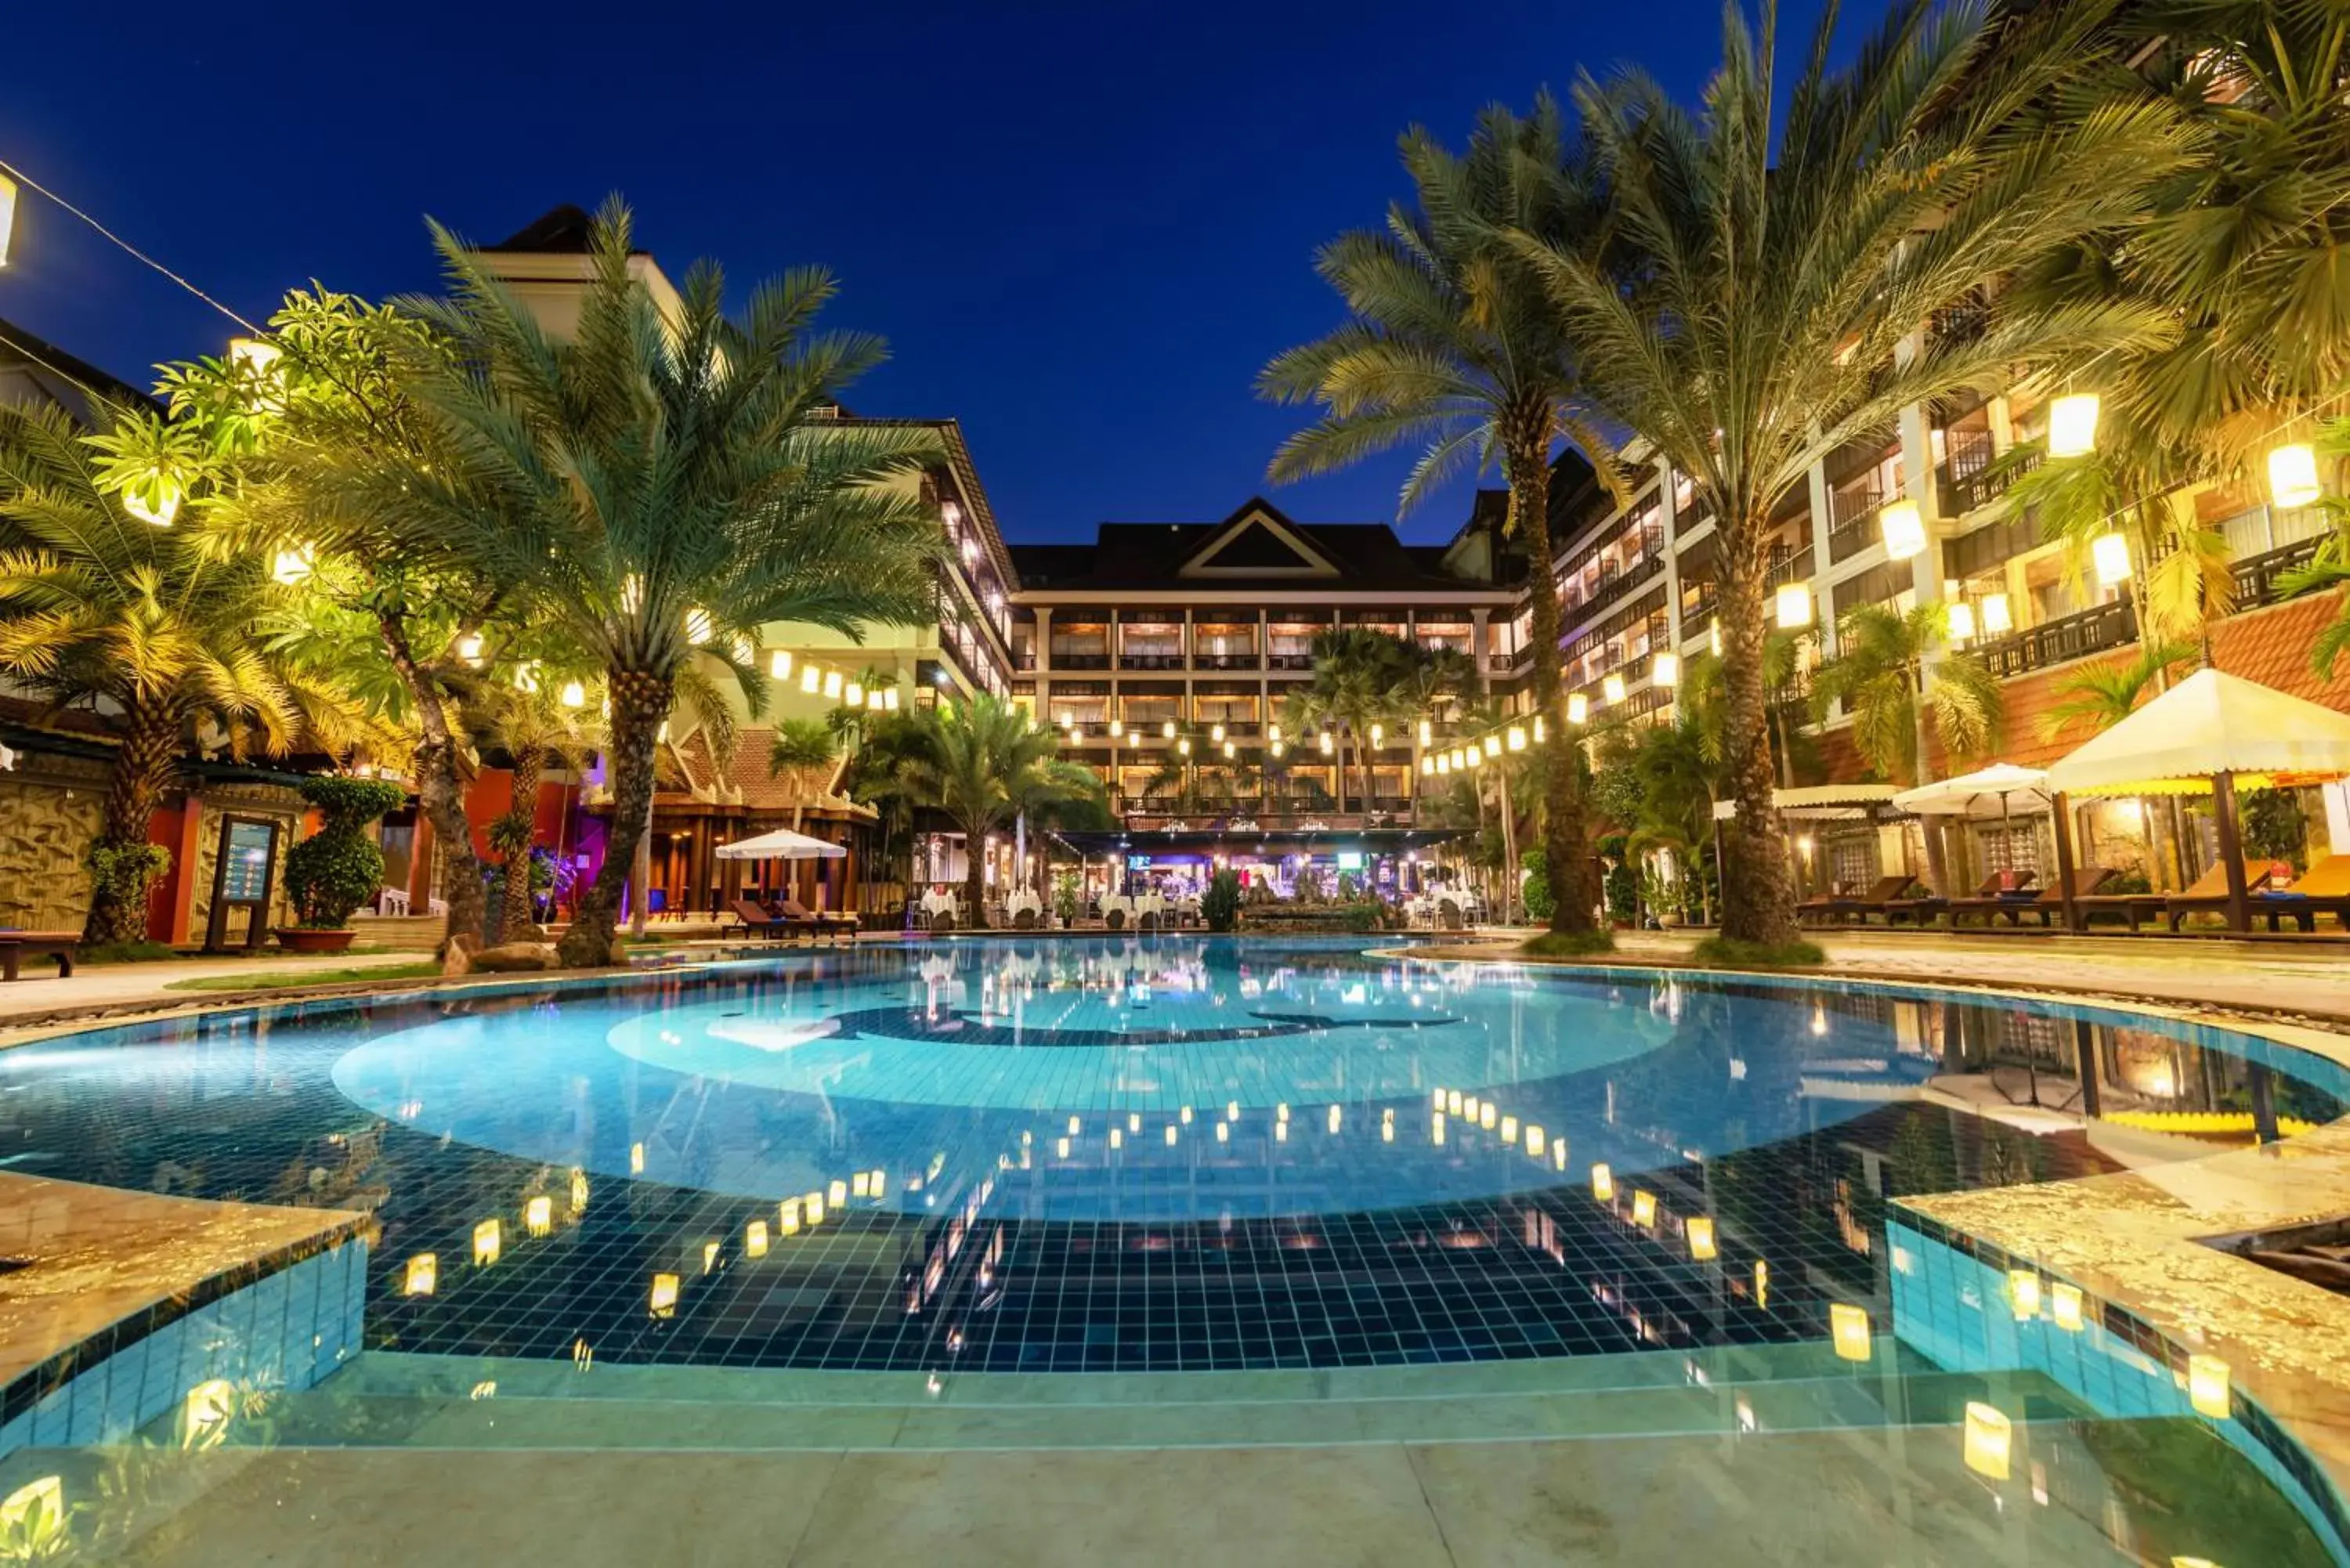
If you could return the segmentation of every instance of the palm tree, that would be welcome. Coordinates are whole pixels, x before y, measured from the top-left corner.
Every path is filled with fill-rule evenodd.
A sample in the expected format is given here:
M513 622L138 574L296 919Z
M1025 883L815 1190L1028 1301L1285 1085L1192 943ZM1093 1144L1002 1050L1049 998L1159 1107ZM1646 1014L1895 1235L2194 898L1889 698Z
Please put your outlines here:
M474 715L483 722L484 740L506 753L510 773L511 800L508 811L491 824L485 836L492 848L503 856L499 942L529 940L533 929L532 847L540 781L547 764L576 765L601 745L600 727L593 722L586 701L576 706L564 702L565 689L553 677L532 680L527 690L510 686L487 688Z
M2101 732L2130 715L2148 691L2157 690L2170 670L2199 657L2196 647L2183 642L2143 642L2133 658L2118 662L2077 667L2054 684L2051 694L2056 699L2039 721L2043 738L2054 739L2076 727Z
M1538 277L1501 234L1517 230L1559 251L1596 247L1596 229L1578 182L1562 176L1568 161L1566 126L1559 106L1545 96L1523 120L1497 107L1482 115L1464 157L1452 154L1418 127L1401 138L1401 157L1416 191L1417 207L1392 206L1385 229L1348 232L1322 250L1317 269L1345 300L1352 319L1326 337L1278 356L1259 377L1260 392L1281 402L1319 404L1323 417L1283 443L1270 469L1278 483L1333 471L1403 444L1421 449L1399 501L1406 512L1471 460L1498 459L1509 488L1508 526L1534 562L1530 591L1535 711L1556 713L1561 693L1560 614L1549 523L1553 447L1563 439L1581 449L1612 488L1619 485L1611 443L1585 415L1573 336L1544 300ZM1586 866L1582 805L1574 793L1575 769L1550 770L1544 846L1554 888L1581 887ZM1555 929L1590 929L1590 899L1569 896L1557 899Z
M906 733L895 746L897 782L913 802L941 810L956 822L965 836L967 869L965 893L969 917L975 925L984 925L983 848L987 838L1022 814L1066 798L1099 793L1100 784L1087 770L1057 758L1055 732L1035 726L1026 710L983 692L963 702L909 713Z
M839 760L841 747L837 733L827 720L788 719L778 724L773 734L767 761L770 777L790 774L795 795L793 827L796 832L802 825L804 804Z
M881 359L881 344L860 334L812 334L810 321L836 290L827 274L805 269L753 290L740 319L728 317L720 269L700 263L687 275L677 308L665 315L630 269L631 216L615 199L595 219L576 338L560 342L447 230L433 226L452 297L412 306L452 354L410 354L400 365L402 391L432 421L460 462L366 477L375 509L413 529L453 535L492 580L515 582L549 628L588 651L601 667L611 706L612 846L562 942L567 964L611 962L616 912L631 857L650 826L657 735L688 680L737 687L754 713L764 693L754 639L769 622L808 622L858 637L862 623L916 624L931 614L938 520L909 480L938 452L931 431L830 420L842 387Z
M275 756L301 741L334 753L380 736L357 705L275 650L259 628L278 589L266 565L253 555L230 551L189 527L158 527L128 514L120 492L105 488L91 441L57 408L0 402L0 671L55 706L86 705L113 711L122 735L111 765L99 836L87 852L93 884L83 939L95 945L136 941L145 935L147 886L170 865L169 852L148 843L150 820L177 773L182 753L222 738L239 757L255 743Z
M1773 69L1777 7L1763 5L1758 36L1735 6L1725 13L1723 58L1696 117L1641 74L1576 88L1582 141L1608 199L1610 247L1599 254L1530 231L1517 244L1543 276L1576 355L1583 395L1691 482L1720 528L1720 614L1729 674L1725 719L1733 799L1722 928L1726 939L1777 944L1795 939L1794 904L1773 796L1762 652L1774 517L1814 466L1850 441L1893 429L1902 409L2125 344L2158 339L2169 327L2161 312L2127 301L2086 301L2047 310L1993 307L1981 330L1922 330L1980 304L1983 287L2054 253L2126 231L2145 215L2155 184L2184 168L2190 137L2168 106L2136 100L2071 117L2043 111L2108 55L2098 48L2113 0L2085 0L2024 12L1901 0L1848 67L1831 68L1831 10L1783 108Z
M1317 633L1312 642L1312 680L1291 692L1290 716L1302 742L1306 729L1335 726L1338 754L1338 809L1345 811L1347 759L1349 749L1359 774L1364 811L1369 812L1373 789L1371 769L1372 729L1389 727L1409 717L1406 684L1418 664L1419 649L1390 634L1367 628L1339 628Z
M1838 653L1812 675L1814 716L1823 718L1838 704L1852 719L1854 742L1866 763L1883 778L1905 778L1913 786L1931 782L1929 730L1951 757L1988 752L1997 735L2002 706L2001 688L1986 664L1968 653L1952 651L1929 668L1929 660L1946 638L1947 607L1931 602L1903 612L1882 603L1856 607L1839 622Z

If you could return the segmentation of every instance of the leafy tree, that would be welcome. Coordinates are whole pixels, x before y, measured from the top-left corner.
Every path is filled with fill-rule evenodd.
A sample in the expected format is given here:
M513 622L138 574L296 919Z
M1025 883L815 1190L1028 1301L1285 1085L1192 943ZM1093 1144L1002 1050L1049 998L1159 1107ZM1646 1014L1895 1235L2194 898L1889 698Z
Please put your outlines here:
M484 725L482 741L503 751L508 759L511 795L508 810L490 825L485 836L502 858L499 942L528 940L535 926L533 841L540 782L549 763L577 766L602 744L601 728L585 700L576 707L565 704L560 674L548 670L531 679L528 691L509 686L488 688L473 712Z
M191 526L158 526L127 513L123 489L106 487L96 439L82 436L57 409L0 402L0 671L55 707L103 705L117 714L121 739L112 760L99 832L88 853L94 885L83 938L95 945L143 940L148 884L169 866L169 853L147 843L150 823L188 750L221 744L241 758L255 747L282 756L301 742L335 753L371 738L365 714L346 698L280 656L255 631L278 589L266 565L251 554L230 551Z
M1241 900L1241 887L1238 873L1227 868L1215 872L1201 899L1202 918L1211 932L1231 932L1237 925Z
M1317 268L1345 301L1351 319L1326 337L1278 356L1259 378L1261 392L1282 402L1319 404L1323 418L1284 442L1271 465L1276 482L1331 472L1404 444L1421 449L1399 503L1405 511L1471 461L1498 461L1509 487L1508 526L1534 563L1530 595L1535 711L1556 715L1561 695L1561 607L1551 564L1550 490L1554 448L1563 439L1580 448L1611 485L1619 484L1611 442L1589 418L1579 382L1575 333L1545 303L1537 274L1502 235L1525 233L1556 254L1582 254L1599 230L1581 183L1567 177L1570 137L1560 106L1544 97L1525 119L1496 108L1482 116L1465 155L1455 155L1418 127L1401 139L1402 160L1415 188L1416 205L1391 207L1385 229L1349 232L1323 248ZM1588 879L1582 807L1573 769L1548 774L1544 846L1554 885L1583 888ZM1590 898L1562 898L1553 920L1560 930L1591 929Z
M1902 409L2127 344L2159 340L2171 327L2163 311L2126 301L2085 301L2037 311L1997 301L1979 331L1920 327L1974 317L1985 287L2058 251L2103 244L2141 223L2158 182L2184 169L2192 140L2176 111L2155 101L2113 101L2085 116L2049 113L2064 91L2120 63L2098 47L2112 0L2087 0L2025 12L1901 1L1846 67L1832 67L1834 12L1823 18L1800 75L1783 101L1773 69L1776 5L1763 5L1759 36L1735 6L1725 14L1723 59L1695 116L1640 73L1577 88L1581 139L1607 199L1612 244L1601 254L1529 233L1517 243L1543 275L1575 351L1584 396L1690 478L1719 526L1720 612L1727 669L1724 738L1737 819L1729 826L1723 937L1775 945L1795 940L1792 888L1774 810L1763 668L1768 573L1780 507L1819 462L1850 441L1892 429Z
M2187 643L2144 641L2130 659L2116 663L2102 663L2076 668L2055 683L2051 693L2056 699L2040 720L2043 738L2054 739L2072 730L2103 731L2130 715L2145 695L2178 666L2196 659L2197 648Z
M857 637L865 623L916 624L931 614L939 525L911 479L938 452L931 431L832 420L841 389L882 358L881 344L864 335L812 333L809 324L836 289L822 271L796 271L751 292L739 319L727 314L722 271L699 263L685 276L677 309L665 315L630 269L632 219L616 199L596 217L576 337L560 342L446 229L433 228L452 295L413 307L452 354L409 354L399 362L400 387L459 461L374 472L354 487L410 533L452 535L488 580L516 583L539 618L600 664L611 705L612 851L579 900L561 949L567 964L608 962L629 856L649 829L658 735L687 681L731 684L755 713L764 694L754 638L768 622L809 622Z
M338 930L346 926L352 913L375 896L381 886L385 869L381 850L369 832L381 817L405 802L405 790L389 782L357 777L322 776L306 780L300 790L304 799L320 811L323 819L319 831L294 846L287 853L285 869L286 888L301 927Z
M1374 725L1392 730L1417 718L1417 711L1407 707L1423 665L1425 651L1391 635L1367 628L1338 628L1317 633L1311 643L1313 668L1311 680L1290 693L1287 712L1301 744L1309 732L1324 727L1334 729L1338 748L1338 810L1345 811L1347 763L1349 752L1358 771L1363 810L1369 811L1373 791L1370 735Z
M767 763L771 777L790 774L795 795L793 830L797 831L803 823L803 802L814 794L823 778L838 762L841 748L837 732L827 720L788 719L779 723L773 733Z
M1932 778L1928 743L1929 729L1953 758L1989 752L1998 732L2002 702L2000 684L1982 660L1964 652L1950 652L1929 669L1929 659L1944 640L1948 608L1931 602L1902 612L1887 604L1856 607L1839 624L1838 655L1814 672L1812 691L1815 715L1823 716L1839 703L1853 721L1853 738L1864 760L1880 776L1921 784Z

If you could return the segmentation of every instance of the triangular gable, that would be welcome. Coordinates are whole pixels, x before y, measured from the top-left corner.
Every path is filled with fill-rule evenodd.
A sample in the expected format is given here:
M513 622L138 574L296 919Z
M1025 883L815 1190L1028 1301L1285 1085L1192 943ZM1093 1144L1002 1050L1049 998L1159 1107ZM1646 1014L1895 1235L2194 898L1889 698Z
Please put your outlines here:
M1253 500L1214 532L1178 571L1185 578L1248 577L1332 578L1341 575L1338 567L1274 508L1260 500Z

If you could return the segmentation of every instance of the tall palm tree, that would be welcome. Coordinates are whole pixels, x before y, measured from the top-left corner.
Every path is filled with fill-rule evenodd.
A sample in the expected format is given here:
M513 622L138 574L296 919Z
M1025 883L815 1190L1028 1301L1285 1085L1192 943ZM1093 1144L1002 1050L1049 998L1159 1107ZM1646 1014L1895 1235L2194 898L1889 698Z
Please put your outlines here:
M1609 202L1611 247L1600 255L1532 232L1518 243L1544 278L1576 352L1582 394L1690 479L1720 528L1720 611L1728 671L1726 728L1737 816L1731 826L1722 929L1725 938L1777 944L1795 938L1793 898L1774 812L1762 659L1773 517L1814 465L1849 441L1893 429L1903 408L2168 332L2162 312L2131 301L2085 301L2033 312L1995 304L1981 331L1935 329L1993 283L2064 247L2086 247L2140 222L2158 182L2184 168L2191 137L2168 105L2119 100L2078 116L2046 113L2078 81L2120 65L2100 42L2113 0L2018 10L1900 1L1847 67L1832 68L1832 9L1783 100L1773 71L1777 6L1765 0L1757 32L1735 6L1725 12L1723 59L1695 116L1640 74L1577 87L1581 138Z
M483 724L482 741L503 751L508 758L511 794L509 809L491 824L485 836L492 848L503 857L498 941L513 942L529 940L533 929L532 851L539 784L547 765L577 765L602 744L601 726L594 720L593 692L583 690L579 705L565 703L567 683L551 672L523 689L509 685L486 687L472 715Z
M1853 721L1853 739L1865 762L1882 777L1904 779L1913 786L1932 781L1929 731L1950 756L1970 756L1988 752L1996 738L2002 710L2001 686L1983 661L1965 652L1951 651L1929 668L1929 661L1946 639L1947 607L1931 602L1903 612L1882 603L1856 607L1839 622L1838 653L1813 674L1812 701L1815 716L1824 717L1839 703Z
M188 751L224 742L238 757L256 744L275 756L299 741L332 753L380 737L358 705L278 653L259 628L278 589L264 559L227 549L190 526L158 527L126 512L120 490L105 487L94 446L59 409L0 402L0 672L57 706L87 705L113 712L122 738L112 760L99 835L87 853L93 883L83 938L95 945L143 940L148 884L170 866L169 853L147 842L151 820Z
M1417 206L1393 205L1385 229L1348 232L1322 250L1317 269L1345 300L1351 319L1328 336L1280 355L1259 376L1260 392L1281 402L1319 404L1323 417L1282 444L1270 471L1279 483L1336 470L1403 444L1421 449L1399 502L1406 511L1471 462L1498 461L1510 490L1507 525L1529 556L1535 711L1555 714L1561 693L1561 615L1549 526L1551 462L1562 439L1581 449L1613 488L1620 485L1611 443L1586 415L1574 337L1545 301L1538 275L1500 235L1514 229L1559 252L1596 252L1598 227L1568 169L1568 136L1562 109L1545 96L1525 119L1496 107L1482 114L1465 155L1455 155L1417 127L1399 144ZM1575 794L1575 769L1550 770L1544 846L1554 888L1581 887L1585 863L1582 801ZM1590 898L1560 897L1552 924L1562 931L1591 929Z
M448 230L432 228L452 295L411 306L453 354L408 356L400 386L462 461L367 477L363 499L409 529L453 535L492 579L515 582L539 618L600 663L611 706L612 849L579 900L561 950L567 964L611 962L615 916L631 857L650 826L658 733L692 676L737 687L755 713L764 694L754 639L768 622L808 622L858 637L864 623L917 624L931 613L938 520L908 480L938 452L931 431L830 420L842 388L883 357L879 342L859 334L813 334L809 324L836 289L825 273L804 269L753 290L739 319L727 315L721 270L700 263L687 274L677 309L665 315L630 269L631 218L615 199L595 219L576 337L559 342Z
M767 762L770 776L791 775L795 795L793 828L796 832L802 825L804 801L813 794L822 778L840 759L841 746L837 732L826 720L787 719L779 723L773 733Z
M1338 628L1317 633L1312 642L1313 678L1292 692L1291 719L1303 742L1306 728L1333 727L1338 749L1339 810L1345 810L1347 761L1350 753L1358 773L1364 811L1369 812L1372 794L1372 730L1379 726L1383 744L1388 732L1410 716L1409 685L1420 660L1420 650L1395 636L1367 628Z
M2103 731L2130 715L2149 691L2157 690L2167 673L2197 658L2197 648L2185 642L2141 642L2133 657L2119 662L2077 667L2054 684L2051 694L2056 699L2040 719L2043 737L2054 740L2068 731Z
M967 869L964 897L973 924L984 924L983 849L987 838L1026 811L1073 796L1097 794L1101 786L1089 771L1057 757L1055 732L1036 727L1025 709L983 692L965 701L910 713L906 735L896 749L898 783L913 801L945 812L965 833Z

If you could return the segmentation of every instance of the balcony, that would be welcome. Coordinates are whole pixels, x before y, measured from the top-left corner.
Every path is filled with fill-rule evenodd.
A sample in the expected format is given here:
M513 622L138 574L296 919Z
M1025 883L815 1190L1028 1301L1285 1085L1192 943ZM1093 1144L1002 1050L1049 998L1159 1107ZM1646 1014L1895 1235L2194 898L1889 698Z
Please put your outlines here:
M1624 571L1603 583L1582 603L1562 607L1562 620L1575 625L1598 614L1661 575L1665 564L1660 553L1643 556Z
M2054 619L1977 648L1978 655L1995 676L2004 679L2131 645L2138 639L2134 608L2126 598Z
M1241 652L1201 652L1194 655L1193 667L1204 670L1230 670L1253 671L1259 668L1258 657L1253 650Z
M1945 518L1959 518L1996 500L2022 474L2040 467L2044 453L2035 449L2007 462L2000 462L1988 431L1952 431L1945 432L1946 459L1937 471L1938 503Z
M2327 535L2318 535L2235 562L2231 566L2238 608L2247 608L2276 601L2282 597L2277 588L2278 579L2287 573L2308 565Z
M1309 671L1313 665L1313 657L1309 649L1284 649L1277 647L1266 657L1265 669L1278 671Z
M1898 497L1898 493L1888 493L1870 487L1832 493L1829 498L1831 526L1828 539L1831 564L1842 564L1878 542L1878 515L1886 503Z
M1111 666L1110 658L1106 651L1065 652L1055 649L1051 656L1051 670L1107 670Z
M1773 589L1788 582L1806 581L1813 576L1814 550L1807 545L1777 559L1769 569L1765 584L1766 589Z
M1170 650L1152 647L1139 650L1129 649L1121 653L1118 662L1120 670L1144 671L1180 671L1184 667L1184 658L1180 649Z

